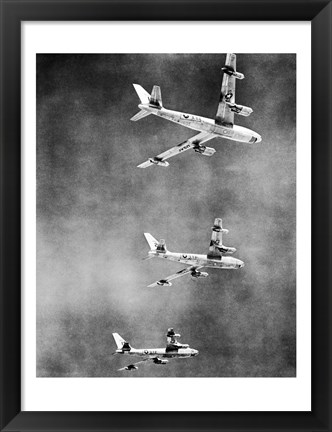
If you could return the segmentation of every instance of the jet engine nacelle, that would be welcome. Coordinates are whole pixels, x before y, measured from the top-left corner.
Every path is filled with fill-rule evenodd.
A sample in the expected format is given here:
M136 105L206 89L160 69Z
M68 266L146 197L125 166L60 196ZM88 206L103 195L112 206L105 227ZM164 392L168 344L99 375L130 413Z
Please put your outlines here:
M155 364L163 364L163 365L168 363L170 361L166 360L159 359L155 359L153 360Z
M218 249L219 250L223 253L227 253L232 254L236 252L236 248L232 247L228 247L223 245L219 246L216 246Z
M245 116L249 116L253 111L252 108L246 106L238 105L234 103L226 102L232 112L234 112L239 115Z
M194 271L190 273L193 278L203 278L208 277L208 273L207 272Z
M162 286L172 286L172 283L166 280L159 280L161 281L157 281L157 285Z
M137 370L139 368L137 366L133 365L127 365L129 366L125 367L125 370L129 370L129 371L133 370Z
M179 347L181 349L185 349L189 348L189 344L179 344L178 348Z
M224 228L222 228L218 226L213 226L211 229L212 231L219 232L226 234L230 233L228 232L230 231Z
M203 155L207 156L211 156L217 151L214 148L208 147L201 145L199 145L194 147L194 151Z
M160 166L167 167L169 166L169 163L167 161L163 161L157 158L149 158L149 160L152 164Z
M179 337L177 338L181 337L181 335L177 333L175 333L173 328L169 328L166 336L169 337Z
M224 66L223 68L222 66L222 71L230 76L234 76L236 79L240 79L240 80L244 79L245 75L241 73L233 70L234 69L229 66Z

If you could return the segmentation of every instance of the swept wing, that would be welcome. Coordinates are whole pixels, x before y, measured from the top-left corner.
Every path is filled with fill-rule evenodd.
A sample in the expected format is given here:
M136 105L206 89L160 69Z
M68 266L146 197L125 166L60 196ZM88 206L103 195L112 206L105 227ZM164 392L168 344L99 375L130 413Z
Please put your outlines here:
M162 286L167 285L165 286L169 286L171 285L170 281L174 279L178 278L192 272L194 272L199 269L203 267L201 266L191 266L187 268L185 268L183 269L174 274L171 275L164 279L162 279L153 283L147 286L149 287Z
M234 124L234 112L232 112L230 107L228 103L235 104L235 87L236 77L231 73L236 72L236 55L232 53L227 53L225 67L223 68L224 72L223 77L219 104L215 119L215 123L221 125L226 126L232 128Z
M173 328L169 328L167 332L167 340L166 351L170 351L177 350L181 348L187 348L190 346L187 344L182 344L177 341L177 338L181 337L181 335L176 333L175 333Z
M137 166L140 168L146 168L153 165L169 166L168 162L164 162L169 158L188 150L197 147L198 149L200 145L209 140L210 140L216 136L212 133L206 132L200 132L200 133L189 139L183 142L160 154L153 158L148 158L150 159ZM215 152L213 149L213 153L208 155L212 155Z
M118 371L129 370L133 370L138 369L137 365L143 363L147 361L151 361L156 364L164 364L168 363L168 360L163 360L158 357L152 357L154 358L148 357L147 358L131 364L122 368L118 369Z
M211 239L209 247L209 256L221 256L221 252L219 248L223 244L222 241L222 236L223 230L222 223L222 219L218 218L216 218L213 225L212 230Z
M137 369L137 365L145 362L149 360L153 360L154 359L148 357L144 359L137 362L131 364L122 368L118 369L118 371L130 370Z
M212 230L211 239L209 247L208 258L213 259L221 259L221 256L226 253L232 254L237 250L233 247L228 247L223 244L222 233L228 233L227 229L223 228L222 223L222 218L216 218L213 225Z

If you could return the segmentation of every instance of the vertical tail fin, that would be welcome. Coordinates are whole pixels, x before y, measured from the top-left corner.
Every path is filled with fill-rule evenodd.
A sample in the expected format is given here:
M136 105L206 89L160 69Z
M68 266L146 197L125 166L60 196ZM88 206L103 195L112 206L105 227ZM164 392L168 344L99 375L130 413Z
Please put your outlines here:
M161 90L159 86L154 85L152 91L151 96L141 85L137 84L133 84L133 85L142 104L147 104L154 107L158 108L162 108L163 104L162 106Z
M118 350L126 351L130 351L132 347L131 347L129 343L124 340L118 333L112 333L114 339Z
M150 233L144 233L144 235L149 245L151 251L155 251L159 252L164 253L167 251L165 239L162 239L159 241L154 238Z
M151 105L158 108L162 108L162 103L161 90L159 86L154 85L152 91L150 99L150 105Z

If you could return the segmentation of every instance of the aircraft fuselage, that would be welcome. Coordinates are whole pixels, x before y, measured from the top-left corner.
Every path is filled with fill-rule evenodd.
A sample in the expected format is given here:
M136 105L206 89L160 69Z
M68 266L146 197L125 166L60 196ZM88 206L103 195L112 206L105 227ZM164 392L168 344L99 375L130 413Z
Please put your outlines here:
M214 259L208 258L208 255L198 254L182 253L178 253L167 251L165 253L161 253L156 251L149 251L149 255L160 258L165 259L182 263L189 265L207 267L214 268L233 269L237 269L243 267L244 265L243 261L239 260L239 259L227 256L222 256Z
M194 130L202 132L207 132L213 134L217 137L221 137L240 142L250 143L261 142L261 136L257 133L247 128L240 126L234 124L232 128L216 124L214 119L207 118L199 116L176 111L170 110L163 108L156 108L146 104L139 104L138 107L155 115Z
M170 358L179 357L183 358L195 356L198 354L198 351L194 349L187 347L189 348L180 348L172 350L168 350L165 348L141 349L132 348L128 351L116 350L116 353L126 355L130 355L148 357L153 358L157 357L162 358Z

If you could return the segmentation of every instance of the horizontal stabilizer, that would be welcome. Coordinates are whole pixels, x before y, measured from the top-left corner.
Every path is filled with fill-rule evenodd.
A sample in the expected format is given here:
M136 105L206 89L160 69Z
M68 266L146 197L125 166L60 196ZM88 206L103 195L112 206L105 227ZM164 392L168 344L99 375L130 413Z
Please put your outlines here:
M150 95L143 87L138 84L133 84L135 90L142 104L149 104L150 96Z
M149 245L150 249L154 251L158 249L157 248L159 243L150 233L144 233L145 238Z
M133 121L137 121L151 114L151 112L143 110L140 111L129 120Z

